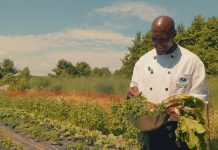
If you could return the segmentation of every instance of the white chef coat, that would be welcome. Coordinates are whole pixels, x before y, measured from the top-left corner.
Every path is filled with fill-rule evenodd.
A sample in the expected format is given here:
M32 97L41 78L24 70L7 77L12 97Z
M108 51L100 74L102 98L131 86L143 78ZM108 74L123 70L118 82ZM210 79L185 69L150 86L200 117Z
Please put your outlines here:
M158 55L154 49L143 55L137 62L134 67L132 79L130 85L130 87L134 86L138 87L140 93L142 91L142 95L148 98L148 100L154 103L161 103L165 99L171 96L178 94L182 94L187 93L205 100L205 103L207 103L208 95L208 88L207 83L205 77L205 69L203 64L199 57L181 46L177 45L176 50L172 53L164 55Z

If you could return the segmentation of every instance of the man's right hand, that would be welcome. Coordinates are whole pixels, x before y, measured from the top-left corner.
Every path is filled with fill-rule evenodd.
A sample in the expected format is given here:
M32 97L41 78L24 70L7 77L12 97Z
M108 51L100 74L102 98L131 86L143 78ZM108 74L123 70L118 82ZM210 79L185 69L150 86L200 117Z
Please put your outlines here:
M142 92L139 93L138 88L135 86L131 87L130 87L128 91L127 96L126 98L129 99L132 97L138 96L142 94Z

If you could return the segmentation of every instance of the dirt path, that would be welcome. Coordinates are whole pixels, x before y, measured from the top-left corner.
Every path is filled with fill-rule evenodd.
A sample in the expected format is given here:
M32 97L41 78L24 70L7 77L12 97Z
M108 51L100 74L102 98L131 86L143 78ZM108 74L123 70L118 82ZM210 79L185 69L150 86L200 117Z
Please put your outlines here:
M63 146L53 145L47 142L38 142L35 140L30 138L30 137L23 135L19 133L17 133L8 127L0 123L0 135L4 137L4 138L11 139L13 143L18 144L20 144L23 148L25 150L64 150L65 148Z

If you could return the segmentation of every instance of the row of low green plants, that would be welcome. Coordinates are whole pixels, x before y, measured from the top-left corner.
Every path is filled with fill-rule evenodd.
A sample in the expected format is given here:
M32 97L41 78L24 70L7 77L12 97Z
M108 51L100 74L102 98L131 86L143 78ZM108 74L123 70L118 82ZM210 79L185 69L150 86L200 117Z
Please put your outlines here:
M103 149L101 148L124 149L133 148L138 145L133 146L131 142L127 142L120 136L115 136L112 134L104 135L100 132L96 130L91 131L91 130L84 129L80 127L77 127L70 123L65 121L52 120L47 118L42 118L35 116L29 116L26 112L22 111L16 111L12 109L2 109L1 112L4 115L1 115L1 121L12 128L13 128L17 131L21 132L30 136L40 141L48 141L54 144L64 145L68 149ZM62 140L64 139L70 142L66 143L63 143Z
M100 107L96 105L86 104L79 104L71 105L63 101L59 102L56 102L45 99L16 99L1 97L0 100L0 122L4 123L14 129L31 136L32 137L41 140L46 140L58 144L62 144L63 138L69 138L73 139L73 144L64 145L69 148L74 148L76 142L77 149L79 148L83 149L94 148L100 149L104 148L113 149L130 149L135 148L139 146L137 136L138 131L130 125L122 124L119 123L119 119L114 115L108 113L104 111Z

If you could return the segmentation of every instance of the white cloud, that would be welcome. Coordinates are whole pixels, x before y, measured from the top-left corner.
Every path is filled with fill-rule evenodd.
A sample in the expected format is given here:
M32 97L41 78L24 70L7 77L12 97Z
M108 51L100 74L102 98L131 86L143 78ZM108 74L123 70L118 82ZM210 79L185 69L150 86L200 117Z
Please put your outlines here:
M33 36L34 35L16 36L0 36L0 48L3 52L0 53L5 53L3 54L13 52L14 54L17 53L24 53L22 52L29 53L36 52L46 50L44 49L66 48L73 48L71 47L80 48L76 50L79 50L85 48L89 49L91 47L84 47L84 45L91 45L95 47L97 46L95 45L106 45L104 44L111 45L126 45L130 44L132 37L127 37L119 33L115 32L110 32L101 30L85 29L70 29L65 31L41 35L37 35Z
M141 20L149 22L153 20L156 16L161 15L167 14L167 10L164 8L157 5L151 4L144 2L126 2L122 1L122 2L114 4L114 5L109 6L96 9L96 12L100 14L111 14L123 16L127 17L132 16L137 17Z
M1 51L5 51L2 53L8 54L6 53L15 52L29 52L36 51L42 47L38 38L30 35L26 36L0 36L0 45Z
M133 37L128 37L116 32L112 32L100 30L86 29L71 29L60 32L37 35L11 36L0 36L0 60L3 60L4 58L8 58L14 61L15 65L20 69L24 67L28 66L30 70L33 75L45 75L49 72L54 68L59 59L65 59L75 64L76 62L81 61L85 61L89 63L92 67L98 66L99 67L108 67L112 70L118 69L121 65L120 59L123 58L125 51L130 44Z
M125 23L125 25L123 24L118 24L107 21L104 21L103 23L105 28L109 28L115 30L125 29L129 27L127 26L130 26L130 23Z

